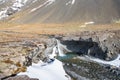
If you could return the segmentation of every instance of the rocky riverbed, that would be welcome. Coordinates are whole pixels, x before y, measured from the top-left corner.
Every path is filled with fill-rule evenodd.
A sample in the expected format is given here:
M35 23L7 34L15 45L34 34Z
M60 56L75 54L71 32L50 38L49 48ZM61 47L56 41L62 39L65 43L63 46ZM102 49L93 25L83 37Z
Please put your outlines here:
M85 55L97 58L108 61L113 60L115 59L120 52L120 31L118 30L115 31L96 31L88 32L90 31L81 32L73 34L59 35L37 35L33 40L33 36L32 38L23 38L23 37L18 40L19 41L13 41L1 42L0 45L0 64L1 62L0 69L0 78L3 79L9 80L10 79L5 76L10 76L10 75L19 73L20 72L25 72L28 66L32 65L32 63L37 63L41 60L44 62L48 62L50 58L50 56L49 55L53 53L53 48L56 48L55 54L59 56L59 55L66 54L69 52L72 52L78 56L85 56ZM94 80L98 79L99 80L103 79L110 80L119 80L120 78L120 74L119 67L112 66L108 65L104 65L99 63L93 62L91 60L91 62L79 59L75 57L74 58L63 60L64 66L65 71L73 78L76 80L86 80L91 79L89 80ZM17 78L15 77L17 76L13 77L11 78Z

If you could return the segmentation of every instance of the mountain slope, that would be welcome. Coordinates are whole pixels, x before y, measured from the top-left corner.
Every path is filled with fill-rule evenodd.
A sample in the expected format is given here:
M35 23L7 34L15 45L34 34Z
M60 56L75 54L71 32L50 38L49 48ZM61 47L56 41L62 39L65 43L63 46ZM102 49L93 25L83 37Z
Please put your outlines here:
M37 23L35 22L44 23L59 23L82 22L90 22L90 21L98 23L106 23L115 21L120 19L120 0L35 0L34 2L31 0L29 0L28 4L23 7L21 12L17 13L20 14L19 18L13 20L20 22L21 23ZM15 17L18 15L13 16Z

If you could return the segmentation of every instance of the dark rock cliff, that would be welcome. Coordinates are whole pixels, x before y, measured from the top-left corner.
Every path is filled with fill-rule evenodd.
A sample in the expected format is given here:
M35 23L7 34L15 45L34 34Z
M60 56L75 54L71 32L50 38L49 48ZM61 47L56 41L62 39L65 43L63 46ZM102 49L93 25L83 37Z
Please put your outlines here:
M117 31L106 31L90 32L86 32L82 33L72 36L64 36L60 39L61 43L62 44L66 46L68 50L71 50L71 52L74 52L80 55L82 54L83 56L83 54L88 55L102 59L107 60L111 60L117 57L117 56L120 52L120 38L119 34L120 34L119 30Z

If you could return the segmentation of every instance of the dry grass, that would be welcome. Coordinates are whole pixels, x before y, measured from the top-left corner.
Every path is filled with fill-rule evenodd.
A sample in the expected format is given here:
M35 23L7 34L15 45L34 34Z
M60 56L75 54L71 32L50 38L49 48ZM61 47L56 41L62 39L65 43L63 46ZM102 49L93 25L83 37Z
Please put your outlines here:
M62 34L77 33L83 31L98 31L102 30L100 31L105 30L116 30L120 29L120 24L112 24L96 25L88 25L84 27L82 27L80 26L85 24L75 23L59 24L42 24L38 23L34 24L20 24L22 25L18 24L12 24L8 23L7 27L1 28L0 29L2 32L3 30L6 31L19 32L23 34L17 34L17 33L13 35L7 34L3 37L7 36L14 37L14 38L23 37L31 37L31 38L34 36L29 33L36 34ZM2 24L1 24L3 26L7 26ZM0 37L2 36L0 32Z
M7 42L17 41L21 41L22 39L27 37L28 38L33 38L33 35L25 34L13 33L8 33L0 32L0 43Z

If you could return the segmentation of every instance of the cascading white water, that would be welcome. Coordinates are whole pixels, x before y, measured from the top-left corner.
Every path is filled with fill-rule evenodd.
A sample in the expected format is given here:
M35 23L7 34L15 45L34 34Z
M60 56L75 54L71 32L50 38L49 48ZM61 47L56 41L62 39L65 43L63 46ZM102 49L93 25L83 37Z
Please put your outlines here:
M59 54L59 56L65 56L64 50L69 51L67 52L72 52L65 47L67 46L62 45L59 40L55 40L57 41L57 45Z
M57 54L58 51L56 45L53 49L53 51L51 55L49 55L49 58L53 58L58 55Z

